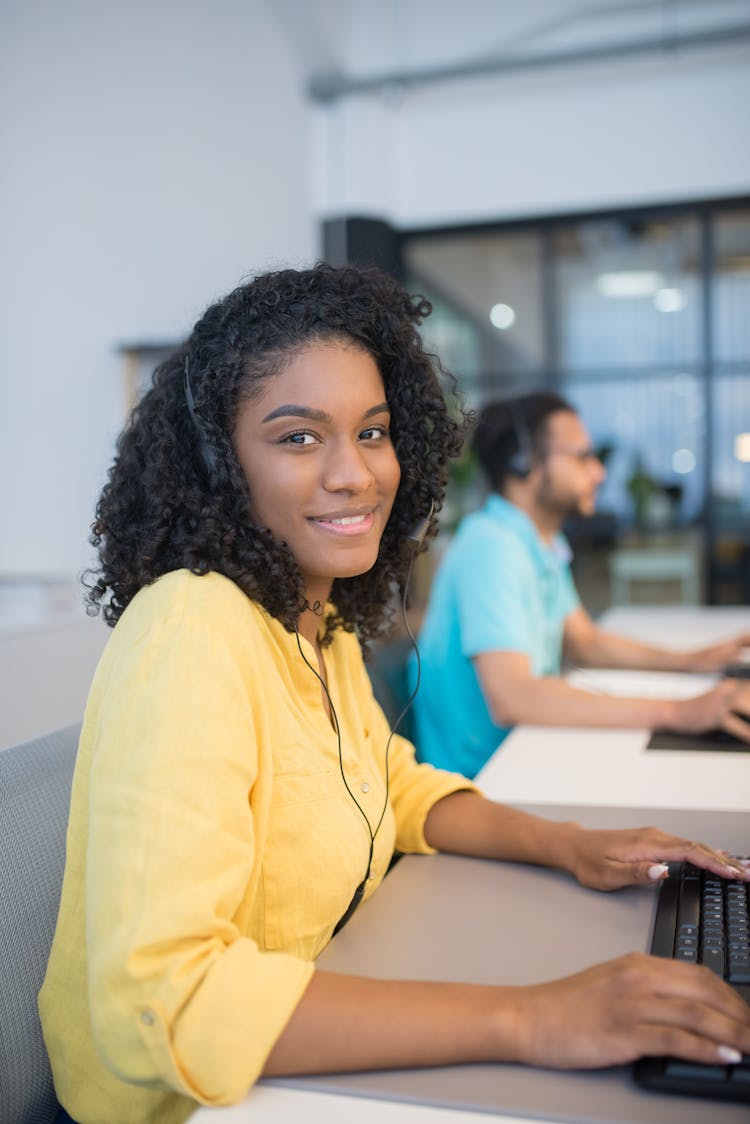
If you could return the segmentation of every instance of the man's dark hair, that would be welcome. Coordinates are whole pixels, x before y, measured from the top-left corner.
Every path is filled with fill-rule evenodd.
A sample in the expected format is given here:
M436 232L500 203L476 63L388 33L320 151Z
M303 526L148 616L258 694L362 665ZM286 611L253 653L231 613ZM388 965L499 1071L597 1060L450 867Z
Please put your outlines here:
M117 455L97 506L91 541L98 548L100 564L87 593L91 611L102 609L106 622L113 626L138 591L169 571L185 567L199 576L213 570L226 576L292 631L305 604L302 576L289 548L252 519L249 489L231 441L241 401L252 398L304 348L315 342L341 341L369 353L381 374L391 415L390 433L401 470L401 481L374 567L364 575L334 581L331 596L336 612L327 619L327 638L335 628L357 629L364 646L388 625L393 590L403 586L411 555L407 537L431 509L439 512L447 480L446 462L460 451L463 424L449 414L439 379L440 362L424 351L417 325L432 311L425 298L410 296L398 282L379 270L319 265L306 271L286 270L261 275L212 305L196 324L189 339L155 370L153 384L134 410L118 442ZM430 535L436 534L436 518L431 518Z
M493 490L503 493L509 477L522 477L527 473L519 470L519 466L530 470L534 460L542 454L547 432L547 423L550 416L561 411L576 412L571 404L557 394L550 392L536 392L521 397L491 401L484 406L478 416L472 440L475 455Z

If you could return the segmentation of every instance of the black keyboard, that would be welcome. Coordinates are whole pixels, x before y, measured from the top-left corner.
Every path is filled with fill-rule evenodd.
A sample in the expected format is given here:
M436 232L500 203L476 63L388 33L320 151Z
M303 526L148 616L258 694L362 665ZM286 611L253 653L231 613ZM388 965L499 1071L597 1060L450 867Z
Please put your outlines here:
M651 946L651 954L707 966L732 986L750 1004L750 938L748 912L748 883L719 877L687 863L670 864L670 876L660 885ZM697 1064L674 1058L645 1058L635 1064L635 1076L639 1083L651 1089L737 1101L750 1101L750 1057L746 1056L740 1064L731 1066Z
M678 733L658 730L653 732L646 746L646 750L657 750L664 751L671 750L683 752L693 750L703 752L750 752L750 744L745 741L722 729L716 729L698 733Z

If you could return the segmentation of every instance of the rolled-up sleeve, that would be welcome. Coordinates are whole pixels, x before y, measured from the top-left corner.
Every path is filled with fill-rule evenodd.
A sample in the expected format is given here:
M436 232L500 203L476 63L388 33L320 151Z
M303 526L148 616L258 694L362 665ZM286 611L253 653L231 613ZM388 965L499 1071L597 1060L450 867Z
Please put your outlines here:
M263 771L245 677L253 674L252 661L232 650L232 641L216 631L176 617L123 647L100 701L90 775L85 907L89 997L93 1035L101 1056L120 1079L152 1087L169 1087L202 1103L225 1104L239 1101L261 1072L266 1058L309 982L313 965L286 953L265 951L243 934L240 919L250 885L260 877L259 854L264 831Z

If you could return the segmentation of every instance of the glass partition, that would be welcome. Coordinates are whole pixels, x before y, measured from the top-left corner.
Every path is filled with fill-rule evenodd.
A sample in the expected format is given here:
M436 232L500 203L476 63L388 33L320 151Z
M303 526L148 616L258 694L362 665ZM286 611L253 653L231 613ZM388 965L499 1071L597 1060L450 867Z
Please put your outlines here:
M424 334L446 365L460 375L469 399L480 400L504 387L506 391L519 383L544 380L546 369L541 236L538 231L416 236L404 242L404 263L410 287L421 290L434 304L434 312L425 325Z
M424 292L434 303L436 313L424 324L427 341L459 379L469 406L478 407L490 398L550 386L568 397L580 412L606 462L608 476L599 494L598 514L592 522L570 525L582 594L595 612L611 603L615 585L609 579L614 568L648 574L648 555L653 560L654 583L642 579L626 594L636 600L691 600L698 589L711 601L750 601L750 202L675 207L606 215L404 235L402 242L404 272L410 287ZM475 503L480 492L464 482L457 505Z
M718 600L750 603L750 208L717 215L713 229L713 252L711 318L710 332L714 356L709 400L711 455L707 512L711 545L709 560L711 586Z

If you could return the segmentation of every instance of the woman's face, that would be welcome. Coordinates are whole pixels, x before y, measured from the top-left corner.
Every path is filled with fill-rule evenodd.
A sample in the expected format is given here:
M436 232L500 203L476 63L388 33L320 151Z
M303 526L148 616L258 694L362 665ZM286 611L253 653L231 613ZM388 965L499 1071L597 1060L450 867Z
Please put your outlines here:
M390 416L381 375L371 355L355 345L337 341L315 342L298 352L281 373L268 379L258 397L241 403L233 435L236 453L248 484L254 520L287 544L302 571L308 602L327 600L333 579L360 575L373 567L399 484L400 468L389 435Z

